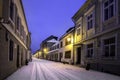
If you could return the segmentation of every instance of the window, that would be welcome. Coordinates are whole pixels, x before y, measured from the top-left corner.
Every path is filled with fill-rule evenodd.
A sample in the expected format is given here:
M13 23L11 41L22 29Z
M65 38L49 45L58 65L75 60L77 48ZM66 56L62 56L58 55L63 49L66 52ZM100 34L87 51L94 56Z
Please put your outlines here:
M10 17L13 21L14 9L14 4L11 0L10 2Z
M116 52L115 50L116 48L115 41L115 37L111 37L113 38L105 39L103 42L103 48L104 52L103 57L114 57Z
M87 56L88 58L92 58L93 56L93 43L89 44L87 46Z
M8 39L9 34L8 36L8 31L6 30L5 34L5 38L7 42L9 38Z
M77 28L77 36L80 35L80 28Z
M57 44L57 48L59 48L59 44Z
M63 46L63 42L61 40L60 45L61 49Z
M9 61L13 61L13 56L14 44L12 40L10 40L9 47Z
M71 51L66 51L65 54L65 58L71 58Z
M103 5L104 5L103 9L104 7L104 20L107 20L114 16L115 12L114 7L115 7L115 3L114 5L115 0L109 0L105 1Z
M94 25L93 24L93 12L91 13L87 16L87 28L88 30L92 29Z
M20 19L21 18L17 17L17 30L21 29L20 28Z
M67 45L71 44L71 35L69 38L68 36L65 40L65 45Z

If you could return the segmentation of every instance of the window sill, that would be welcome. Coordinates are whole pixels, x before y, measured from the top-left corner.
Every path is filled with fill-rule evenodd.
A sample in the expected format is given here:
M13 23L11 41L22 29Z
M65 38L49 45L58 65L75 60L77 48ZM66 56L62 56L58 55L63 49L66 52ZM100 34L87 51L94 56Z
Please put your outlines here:
M102 57L103 60L114 60L116 58L114 57Z
M116 17L114 16L112 17L107 20L103 21L103 25L107 25L113 23L115 21Z

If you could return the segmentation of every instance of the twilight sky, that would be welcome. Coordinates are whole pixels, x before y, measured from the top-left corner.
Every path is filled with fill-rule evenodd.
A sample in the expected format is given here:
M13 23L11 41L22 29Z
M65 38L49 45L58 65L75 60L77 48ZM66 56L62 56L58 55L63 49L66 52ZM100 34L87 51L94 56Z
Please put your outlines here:
M72 17L79 9L84 3L87 0L22 0L23 2L23 4L27 20L28 27L31 33L32 33L31 37L32 41L31 48L33 53L34 52L38 49L40 48L40 43L49 36L51 35L55 35L55 36L59 37L64 34L67 29L74 26L74 22L73 24L71 17L72 19Z

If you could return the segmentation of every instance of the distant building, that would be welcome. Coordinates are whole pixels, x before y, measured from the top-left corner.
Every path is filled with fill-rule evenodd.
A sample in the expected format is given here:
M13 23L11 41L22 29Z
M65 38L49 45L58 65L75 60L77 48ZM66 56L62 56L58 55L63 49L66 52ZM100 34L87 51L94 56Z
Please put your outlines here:
M30 47L31 43L31 35L28 29L28 26L26 20L24 11L23 7L22 0L0 0L0 80L2 80L11 74L15 71L20 67L24 65L26 61L30 59L30 55L31 51Z
M39 59L42 58L41 51L39 49L33 54L33 58L34 57Z
M57 40L51 40L47 42L53 42L54 44L49 48L48 55L48 60L59 61L61 61L59 57L60 56L59 53L59 41Z
M120 37L120 0L87 0L85 3L79 10L72 18L75 24L75 41L74 45L75 57L75 64L79 64L83 66L85 66L89 65L89 68L92 69L100 71L112 73L120 75Z
M49 42L47 41L53 40L57 40L59 38L57 37L52 35L50 36L41 42L40 47L41 55L42 57L40 58L47 59L47 55L50 47L55 43L53 42Z
M72 27L68 29L64 35L60 37L60 46L59 53L61 56L61 62L65 62L71 64L73 63L74 57L73 48L73 44L74 40L73 42L74 38L74 27Z

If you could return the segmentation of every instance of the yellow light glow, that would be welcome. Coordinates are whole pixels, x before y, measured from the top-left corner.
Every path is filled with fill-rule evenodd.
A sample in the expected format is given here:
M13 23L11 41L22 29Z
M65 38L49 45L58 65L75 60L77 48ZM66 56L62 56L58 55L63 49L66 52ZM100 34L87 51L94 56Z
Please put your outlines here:
M48 49L44 48L44 52L47 52L47 50Z
M71 38L67 38L68 43L70 40L71 42Z

